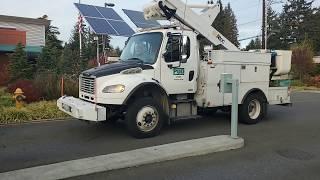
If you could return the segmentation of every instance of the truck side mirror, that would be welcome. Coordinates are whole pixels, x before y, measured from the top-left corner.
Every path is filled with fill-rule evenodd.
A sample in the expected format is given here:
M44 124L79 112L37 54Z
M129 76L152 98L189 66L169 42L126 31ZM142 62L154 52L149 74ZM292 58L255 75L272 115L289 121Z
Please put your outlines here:
M180 60L182 63L186 63L188 59L190 56L190 40L188 36L181 36L180 45Z

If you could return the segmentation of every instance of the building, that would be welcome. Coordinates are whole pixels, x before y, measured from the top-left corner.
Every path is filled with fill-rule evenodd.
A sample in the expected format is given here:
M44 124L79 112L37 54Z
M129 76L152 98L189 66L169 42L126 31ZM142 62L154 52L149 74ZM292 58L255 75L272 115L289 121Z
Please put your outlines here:
M320 64L320 56L315 56L313 59L315 64Z
M50 21L45 19L36 19L30 18L0 15L0 86L5 84L8 79L8 73L7 68L8 70L9 57L10 53L13 53L15 48L18 43L22 43L25 47L25 51L26 51L30 60L35 59L41 52L42 48L45 44L45 31L46 27L50 25Z

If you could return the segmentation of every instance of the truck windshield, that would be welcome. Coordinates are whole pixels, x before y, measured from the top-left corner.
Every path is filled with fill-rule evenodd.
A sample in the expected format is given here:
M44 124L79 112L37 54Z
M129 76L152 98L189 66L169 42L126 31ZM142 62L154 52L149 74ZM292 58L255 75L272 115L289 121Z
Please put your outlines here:
M128 41L120 57L121 61L140 61L145 64L154 64L156 61L158 55L162 40L162 33L148 33L136 35L131 37Z

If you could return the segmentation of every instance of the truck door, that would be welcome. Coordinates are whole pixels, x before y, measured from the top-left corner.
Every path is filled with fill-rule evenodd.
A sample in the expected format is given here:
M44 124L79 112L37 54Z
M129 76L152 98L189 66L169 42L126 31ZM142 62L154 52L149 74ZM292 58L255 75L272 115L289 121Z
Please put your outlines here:
M167 36L167 42L165 48L162 53L163 53L161 60L161 83L165 88L169 94L195 93L197 89L197 85L196 82L198 74L198 63L195 48L196 50L195 37L186 35L178 34L170 34L170 32Z

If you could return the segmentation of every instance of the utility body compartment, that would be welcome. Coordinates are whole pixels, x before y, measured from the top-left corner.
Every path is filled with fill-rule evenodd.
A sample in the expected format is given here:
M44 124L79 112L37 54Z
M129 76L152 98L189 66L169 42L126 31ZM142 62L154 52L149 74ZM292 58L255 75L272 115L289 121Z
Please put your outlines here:
M204 60L200 62L200 72L198 84L198 90L196 96L196 100L199 106L204 107L214 107L230 105L232 104L232 94L225 94L221 92L220 75L223 73L228 73L232 74L234 79L239 79L239 97L238 101L241 105L242 100L251 89L259 89L263 92L268 96L269 83L270 71L271 57L271 53L252 52L236 51L229 51L217 50L215 51L209 51L207 55Z

